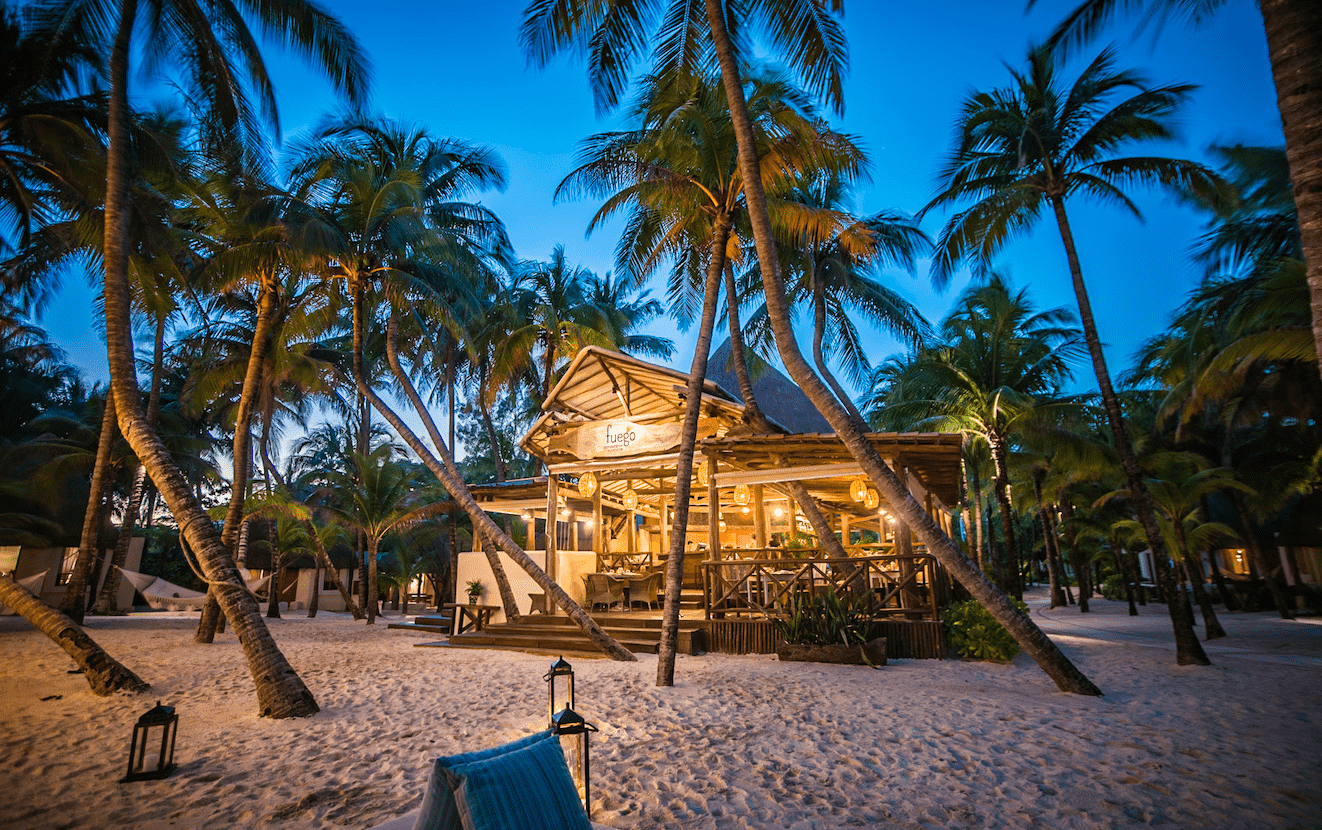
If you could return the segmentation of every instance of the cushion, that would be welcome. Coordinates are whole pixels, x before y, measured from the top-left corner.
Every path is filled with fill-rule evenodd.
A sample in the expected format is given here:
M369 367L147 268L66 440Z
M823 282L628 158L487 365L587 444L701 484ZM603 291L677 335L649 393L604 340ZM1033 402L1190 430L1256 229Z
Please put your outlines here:
M457 808L451 783L445 771L466 764L486 760L548 740L555 743L558 750L558 740L548 729L503 745L467 753L441 757L435 760L429 782L413 830L462 830L462 825Z
M451 783L463 830L592 830L569 771L558 739L552 736L528 746L486 759L459 765L444 771Z

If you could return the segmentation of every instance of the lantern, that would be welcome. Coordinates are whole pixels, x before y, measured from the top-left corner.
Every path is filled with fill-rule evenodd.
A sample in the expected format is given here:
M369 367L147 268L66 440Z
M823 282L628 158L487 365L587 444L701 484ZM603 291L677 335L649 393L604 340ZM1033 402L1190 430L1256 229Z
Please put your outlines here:
M740 505L747 505L750 500L750 490L748 486L744 484L738 484L734 489L733 497L735 502Z
M633 510L637 508L638 504L638 494L633 488L628 488L623 495L623 505L626 510Z
M868 490L867 481L864 477L860 477L851 482L850 493L853 500L857 502L864 502L866 498L866 494Z
M165 707L158 701L156 706L141 716L134 726L126 776L121 779L121 783L144 780L164 779L176 769L173 759L178 720L174 707ZM159 733L159 745L157 745L157 733Z
M574 673L571 665L565 661L562 656L551 666L549 671L544 677L548 684L549 703L548 708L548 723L553 724L556 713L562 708L572 708L574 701ZM562 694L563 703L557 704L557 685L564 685L565 689ZM563 678L562 683L558 684L556 678Z
M868 488L865 495L864 505L869 510L877 508L879 505L880 501L878 492L874 489Z
M698 465L697 472L697 480L700 487L707 487L710 481L710 471L708 461L704 460Z
M595 475L589 471L580 476L578 483L578 491L584 498L591 497L596 490L598 485L598 481Z
M590 733L599 731L597 727L587 722L571 708L567 707L553 715L551 729L558 737L565 755L566 761L589 818L591 807L589 737Z

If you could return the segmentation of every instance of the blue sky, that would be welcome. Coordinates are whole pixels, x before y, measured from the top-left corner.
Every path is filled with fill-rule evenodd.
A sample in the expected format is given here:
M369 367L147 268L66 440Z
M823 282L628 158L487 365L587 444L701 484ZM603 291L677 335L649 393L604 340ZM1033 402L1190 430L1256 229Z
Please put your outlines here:
M588 202L552 204L552 190L573 165L575 149L584 137L619 125L594 113L581 60L566 54L542 71L528 68L517 41L524 0L470 2L325 0L325 5L358 35L374 64L374 109L383 115L493 147L510 167L510 188L480 197L505 220L519 257L546 260L555 244L564 244L570 261L601 273L609 271L617 227L607 226L585 240L584 231L596 205ZM916 213L934 194L936 172L949 146L959 102L971 91L1007 84L1006 64L1021 67L1030 42L1042 38L1075 0L1041 0L1027 17L1023 0L928 0L924 3L851 0L844 19L851 55L844 115L835 126L858 137L872 156L872 182L860 189L858 210L866 213L890 207ZM1260 18L1251 0L1231 0L1213 22L1193 31L1174 21L1154 40L1150 32L1135 36L1133 24L1118 25L1105 39L1118 47L1121 66L1139 69L1154 83L1186 82L1200 85L1182 118L1181 141L1151 151L1200 159L1211 142L1279 144L1282 139ZM1113 372L1128 364L1137 344L1158 331L1199 278L1185 252L1200 230L1200 219L1158 193L1139 193L1145 223L1105 206L1070 205L1081 258ZM998 264L1043 307L1075 306L1055 224L1046 223L1006 249ZM290 57L269 48L286 142L297 138L338 105L325 82ZM90 291L73 278L42 321L91 378L105 378L104 350L92 315ZM924 262L917 277L889 273L886 278L934 321L940 318L965 282L959 278L942 294L930 288ZM651 330L677 337L680 346L673 365L687 370L692 345L666 319ZM889 336L867 336L874 364L899 349ZM931 215L923 225L934 236L944 216ZM1091 387L1088 366L1079 366L1081 388Z

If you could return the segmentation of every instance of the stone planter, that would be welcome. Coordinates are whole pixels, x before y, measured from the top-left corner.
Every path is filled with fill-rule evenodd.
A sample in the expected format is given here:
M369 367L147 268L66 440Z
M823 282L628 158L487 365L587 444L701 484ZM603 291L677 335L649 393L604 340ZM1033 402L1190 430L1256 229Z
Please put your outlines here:
M862 646L837 644L819 645L803 645L780 643L776 651L779 661L803 661L858 665L870 664L878 667L886 664L886 638L882 637L870 641Z

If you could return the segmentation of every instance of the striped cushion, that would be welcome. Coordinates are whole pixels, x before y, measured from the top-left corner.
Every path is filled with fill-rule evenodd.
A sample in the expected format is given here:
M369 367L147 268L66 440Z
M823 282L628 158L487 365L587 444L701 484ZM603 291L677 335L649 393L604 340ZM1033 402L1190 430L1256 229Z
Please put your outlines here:
M500 746L468 753L436 758L426 792L413 830L461 830L462 825L450 780L445 771L463 765L486 760L548 740L558 746L558 740L547 730Z
M526 747L487 759L456 766L445 771L451 783L463 830L592 830L570 774L558 739L553 736Z

